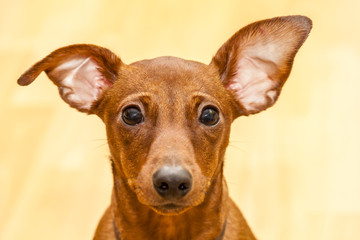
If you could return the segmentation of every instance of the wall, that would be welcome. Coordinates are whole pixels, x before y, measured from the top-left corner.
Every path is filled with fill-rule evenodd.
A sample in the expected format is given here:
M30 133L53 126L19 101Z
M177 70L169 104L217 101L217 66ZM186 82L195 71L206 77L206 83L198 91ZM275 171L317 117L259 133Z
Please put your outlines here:
M335 240L360 238L360 111L359 78L360 54L359 1L351 0L337 1L331 0L215 1L135 1L65 0L61 1L16 0L0 2L0 196L0 239L90 239L99 219L109 202L112 183L104 126L99 119L76 112L61 101L53 84L42 74L31 86L24 88L16 85L16 79L30 66L56 48L73 43L92 43L110 48L120 56L125 63L165 55L171 55L207 63L223 42L242 26L257 20L283 15L300 14L309 16L314 21L314 27L308 40L297 55L292 73L276 105L272 108L260 114L236 120L233 126L231 140L227 155L225 172L232 195L259 239L318 239Z

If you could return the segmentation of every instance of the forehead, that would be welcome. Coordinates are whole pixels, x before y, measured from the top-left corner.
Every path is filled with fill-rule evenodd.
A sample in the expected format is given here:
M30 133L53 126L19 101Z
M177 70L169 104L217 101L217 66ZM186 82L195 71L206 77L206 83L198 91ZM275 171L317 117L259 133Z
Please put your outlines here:
M142 96L148 96L151 102L161 107L176 109L183 109L187 104L191 103L195 99L201 99L206 102L214 103L221 108L227 108L231 99L230 95L223 85L216 70L210 66L197 62L184 60L179 58L171 57L160 57L149 60L144 60L124 66L120 69L119 78L109 92L107 99L111 101L115 105L122 105L127 102L136 101L137 99L141 100Z
M220 80L216 72L209 66L198 62L185 60L174 57L160 57L149 60L144 60L134 63L129 66L132 73L129 80L129 86L132 91L138 91L145 90L157 94L161 94L168 93L176 95L189 93L199 91L212 95L216 95L224 90Z

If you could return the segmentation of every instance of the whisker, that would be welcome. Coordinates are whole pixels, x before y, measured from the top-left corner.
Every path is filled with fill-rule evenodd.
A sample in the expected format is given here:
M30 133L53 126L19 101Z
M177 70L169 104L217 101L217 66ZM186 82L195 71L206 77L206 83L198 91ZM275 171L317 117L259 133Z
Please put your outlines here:
M227 183L230 187L230 185L237 186L241 186L243 185L237 182L229 181L227 179Z
M98 149L108 145L109 144L106 143L99 145L92 150L98 150Z
M235 145L230 144L227 146L234 148L243 152L245 152L245 150Z

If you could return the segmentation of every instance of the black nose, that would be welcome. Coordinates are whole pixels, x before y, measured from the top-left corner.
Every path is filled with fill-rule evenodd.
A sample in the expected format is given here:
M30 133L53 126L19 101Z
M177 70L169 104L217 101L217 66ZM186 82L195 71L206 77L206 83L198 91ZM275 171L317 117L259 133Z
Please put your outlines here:
M179 199L183 197L191 190L192 184L192 176L187 170L180 166L164 166L154 173L153 178L153 183L154 187L160 196L166 199L171 200L175 200Z

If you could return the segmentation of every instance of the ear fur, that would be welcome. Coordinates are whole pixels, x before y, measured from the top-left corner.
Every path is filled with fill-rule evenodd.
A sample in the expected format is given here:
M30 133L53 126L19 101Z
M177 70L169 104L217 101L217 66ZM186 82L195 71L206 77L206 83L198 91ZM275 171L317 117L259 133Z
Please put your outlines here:
M117 78L119 69L122 64L121 59L109 50L98 46L85 44L78 44L61 48L56 50L34 65L21 76L18 80L18 84L24 86L31 84L43 70L58 88L61 96L66 103L82 112L91 113L93 104L101 98L105 90L112 85Z
M274 18L253 23L241 29L230 38L218 51L210 64L216 67L225 87L232 93L240 109L238 115L247 115L257 113L273 105L279 96L282 87L290 73L295 55L308 36L313 24L309 18L302 16L287 16Z

